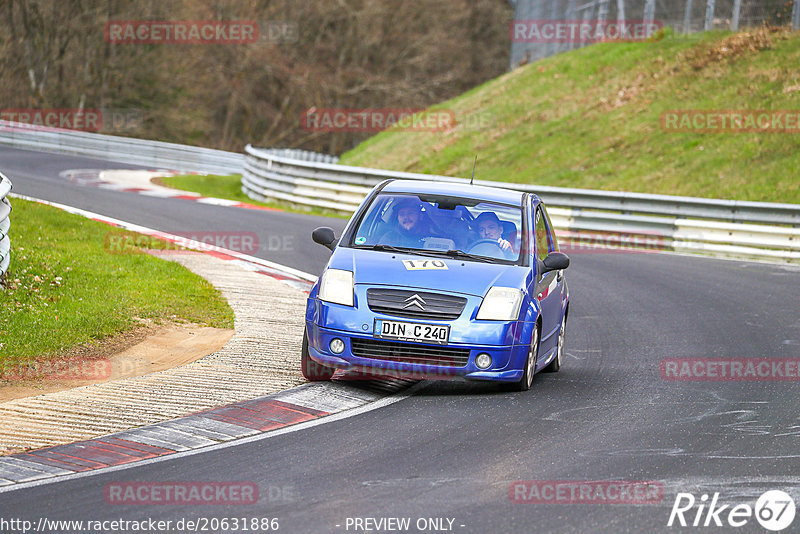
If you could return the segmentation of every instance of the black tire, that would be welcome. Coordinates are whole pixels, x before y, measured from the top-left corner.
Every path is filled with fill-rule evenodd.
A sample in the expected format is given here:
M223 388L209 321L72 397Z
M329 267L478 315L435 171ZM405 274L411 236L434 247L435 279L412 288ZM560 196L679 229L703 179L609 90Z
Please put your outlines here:
M527 391L531 388L533 377L535 373L536 364L538 359L539 343L539 331L538 326L534 328L533 338L521 379L518 382L514 383L514 390L519 391Z
M556 355L552 362L545 367L542 372L549 372L547 373L557 372L560 370L563 358L564 351L565 335L567 317L565 313L560 327Z
M310 381L329 381L337 369L329 367L315 361L309 355L307 332L304 330L301 353L301 371L303 376Z

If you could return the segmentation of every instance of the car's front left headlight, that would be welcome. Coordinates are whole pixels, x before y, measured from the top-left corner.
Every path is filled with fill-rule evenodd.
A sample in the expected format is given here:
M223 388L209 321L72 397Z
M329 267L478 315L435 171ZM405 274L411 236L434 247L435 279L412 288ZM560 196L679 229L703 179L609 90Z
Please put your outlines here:
M503 287L491 287L484 299L478 312L476 319L481 320L492 320L505 321L516 320L518 317L523 298L523 293L519 289Z
M327 269L323 274L320 284L319 295L320 300L350 306L354 306L354 297L353 272L337 269Z

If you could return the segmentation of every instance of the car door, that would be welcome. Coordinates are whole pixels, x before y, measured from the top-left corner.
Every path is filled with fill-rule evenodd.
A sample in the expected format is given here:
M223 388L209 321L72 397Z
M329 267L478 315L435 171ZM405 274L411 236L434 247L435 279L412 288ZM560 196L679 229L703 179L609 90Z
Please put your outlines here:
M541 359L552 349L556 346L558 329L561 318L562 292L563 276L559 271L552 271L542 274L544 260L550 252L555 251L556 245L541 203L536 206L534 216L534 233L535 259L537 266L536 276L535 297L538 301L541 309L542 325L540 352Z

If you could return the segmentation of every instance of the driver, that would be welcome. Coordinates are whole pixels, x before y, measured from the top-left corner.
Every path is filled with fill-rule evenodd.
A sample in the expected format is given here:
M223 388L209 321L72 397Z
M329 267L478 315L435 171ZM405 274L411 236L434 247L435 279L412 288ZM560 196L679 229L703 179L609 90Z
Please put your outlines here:
M423 238L431 236L431 232L423 217L421 202L408 198L400 201L396 207L396 223L395 228L383 235L379 242L382 244L411 248L424 248Z
M513 256L514 252L510 242L502 237L502 225L497 215L493 212L482 212L476 219L477 226L480 239L494 240L506 256Z

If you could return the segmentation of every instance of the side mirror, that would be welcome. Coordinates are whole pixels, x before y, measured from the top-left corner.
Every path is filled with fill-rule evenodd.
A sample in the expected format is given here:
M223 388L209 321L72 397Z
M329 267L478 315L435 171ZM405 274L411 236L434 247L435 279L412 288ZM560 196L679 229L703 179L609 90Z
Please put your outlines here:
M570 263L570 258L566 254L559 252L551 252L543 261L544 269L541 274L543 274L547 272L565 269L569 267Z
M337 243L337 239L333 230L328 227L319 227L312 231L312 238L315 242L328 248L332 251L335 249Z

